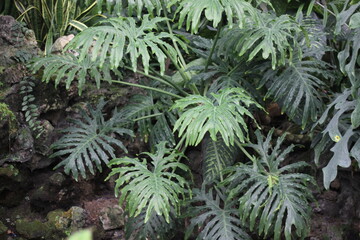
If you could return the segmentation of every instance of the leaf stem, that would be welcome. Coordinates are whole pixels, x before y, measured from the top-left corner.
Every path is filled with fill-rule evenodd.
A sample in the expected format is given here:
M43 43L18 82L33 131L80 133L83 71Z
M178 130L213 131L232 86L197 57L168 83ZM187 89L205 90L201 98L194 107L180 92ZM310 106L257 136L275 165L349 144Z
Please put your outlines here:
M127 82L118 80L109 80L112 82L121 84L130 86L137 87L144 89L150 90L165 94L180 99L184 97L174 94L170 92L163 90L151 87L144 85L132 83ZM106 80L108 79L103 79Z

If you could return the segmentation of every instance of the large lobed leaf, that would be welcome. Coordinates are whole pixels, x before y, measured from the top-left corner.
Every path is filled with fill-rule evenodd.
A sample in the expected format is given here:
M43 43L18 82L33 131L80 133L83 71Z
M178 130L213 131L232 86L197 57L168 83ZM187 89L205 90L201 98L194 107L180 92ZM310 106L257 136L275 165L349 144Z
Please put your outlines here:
M174 4L179 2L179 6L177 11L180 15L179 22L179 27L181 27L186 18L186 28L188 31L191 27L191 33L197 33L201 21L201 17L203 13L206 19L213 22L213 26L216 28L222 19L222 15L225 13L229 27L232 28L235 18L241 28L249 17L250 18L257 22L259 13L257 9L252 6L248 1L242 0L199 0L195 1L191 0L173 0L170 2L170 6Z
M208 135L204 139L202 146L203 165L202 168L204 182L210 183L216 181L222 180L223 176L223 170L230 166L234 163L238 150L235 146L226 146L223 140L220 137L217 141L213 141Z
M110 158L115 158L115 145L127 153L127 150L121 141L114 137L108 135L113 134L123 135L125 134L133 136L133 134L131 130L120 127L119 124L123 124L122 116L116 113L113 114L112 118L106 121L102 113L102 110L106 102L101 100L95 109L89 108L90 116L83 111L81 113L83 120L75 119L72 120L73 126L63 130L65 134L51 146L56 151L50 156L53 157L67 156L54 168L58 168L64 166L65 173L69 174L71 172L72 176L77 180L80 171L82 178L86 178L86 168L94 175L94 163L99 171L102 171L102 163L107 164Z
M282 15L278 17L267 13L261 13L258 23L249 21L246 26L246 28L241 29L237 28L233 29L229 29L225 31L224 35L220 41L220 48L228 55L233 55L234 52L241 56L245 55L248 56L248 61L253 60L260 52L263 59L271 58L271 64L273 69L280 65L285 65L286 59L290 59L293 53L294 52L301 56L301 51L294 51L301 49L294 36L302 31L300 26L293 18L288 15Z
M117 68L123 60L124 55L128 55L130 59L133 70L137 71L138 58L141 58L145 73L148 75L150 60L154 56L160 65L160 72L164 75L165 67L165 60L168 54L176 59L177 54L175 49L166 41L171 39L175 41L182 47L186 49L185 44L178 38L166 32L155 33L158 23L165 21L165 18L157 17L150 19L148 15L144 15L139 26L134 18L128 17L110 18L101 22L101 25L88 28L83 31L74 38L67 46L68 49L78 49L80 52L79 61L83 60L91 51L92 56L91 61L97 61L100 67L104 66L105 60L109 59L111 68Z
M141 213L144 208L146 209L145 219L144 222L146 223L154 212L159 215L163 215L168 223L170 218L170 211L173 207L176 213L179 213L180 203L180 199L186 199L185 189L190 187L188 182L181 176L174 171L178 169L185 171L190 171L187 166L179 162L180 158L185 156L181 153L173 150L166 147L166 142L162 142L157 145L157 152L154 154L146 152L142 153L151 159L149 164L146 159L131 158L127 157L114 159L109 162L109 166L113 168L107 179L114 175L119 175L116 181L115 191L115 195L120 197L120 204L126 201L126 208L130 217L135 217ZM116 165L122 165L118 167L114 167Z
M308 202L313 199L308 183L316 184L314 180L309 174L295 173L298 169L308 165L303 162L293 163L283 166L279 165L292 150L294 146L291 146L282 151L281 145L285 137L285 135L278 139L275 146L272 148L271 139L273 130L272 128L264 142L259 130L255 132L258 140L258 144L247 144L251 147L259 154L259 158L255 158L252 164L242 164L229 168L230 175L224 180L224 184L228 185L230 190L230 198L240 195L239 204L239 209L242 221L250 224L250 230L257 229L259 234L266 237L274 233L274 240L279 240L283 231L287 240L292 239L293 229L299 238L307 236L309 229L310 217L311 209Z
M210 133L210 136L213 141L217 141L217 134L219 133L227 146L234 145L235 138L238 138L240 142L244 142L247 137L247 124L244 117L254 118L250 111L247 109L250 105L254 105L261 109L261 106L254 101L242 88L226 88L218 94L212 93L210 98L198 95L191 95L176 101L172 108L173 109L178 109L183 112L180 117L176 122L173 131L179 131L179 136L184 136L186 140L186 145L198 145L204 137L206 133Z
M242 223L239 218L239 213L235 207L236 201L228 199L224 193L226 189L222 188L215 188L214 192L212 188L207 192L204 186L201 190L197 189L194 189L194 196L190 203L196 203L196 206L190 207L188 211L190 216L192 216L189 227L187 229L185 239L189 238L195 227L202 229L196 239L215 240L250 240L251 238L245 231Z
M31 69L35 72L42 68L43 68L42 80L48 83L52 79L54 79L56 87L62 79L65 79L66 86L67 90L76 79L78 82L78 88L79 94L81 94L88 76L92 77L95 81L97 87L99 88L102 80L105 79L111 81L110 69L108 64L106 64L100 69L96 62L90 61L90 56L86 54L85 58L80 61L76 55L70 54L66 54L64 55L48 55L41 58L36 58L31 65ZM121 77L121 74L116 70L112 71Z
M320 78L328 78L329 76L326 62L319 60L306 60L294 59L292 63L288 63L282 68L274 70L269 67L267 71L264 74L260 83L260 87L264 85L268 88L268 91L264 98L273 97L275 101L279 102L283 111L287 113L289 117L293 119L299 116L302 125L304 128L309 121L315 121L323 110L323 99L325 96L322 90L326 86L324 81Z

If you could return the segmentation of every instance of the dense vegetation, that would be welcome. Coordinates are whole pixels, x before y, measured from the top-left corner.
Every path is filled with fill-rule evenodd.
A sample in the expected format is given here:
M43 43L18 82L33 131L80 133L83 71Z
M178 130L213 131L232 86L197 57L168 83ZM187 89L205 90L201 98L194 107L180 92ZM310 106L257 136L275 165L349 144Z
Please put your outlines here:
M115 110L110 118L103 115L104 99L87 112L82 112L82 121L74 119L73 124L53 146L53 157L63 156L64 160L56 165L76 179L86 177L88 173L94 174L106 165L112 169L109 177L117 176L115 192L120 198L120 204L125 204L128 216L127 235L136 239L169 239L175 224L187 222L186 237L201 239L250 239L256 236L291 239L301 239L307 236L309 229L311 193L316 181L305 170L312 163L284 161L296 146L284 146L285 134L276 139L273 128L266 133L257 115L264 110L269 102L276 102L289 120L299 127L299 134L311 136L315 154L314 163L323 166L323 185L327 189L336 177L338 167L349 167L360 162L360 79L359 75L360 23L359 2L354 0L303 1L239 0L182 0L94 1L48 0L34 1L17 0L0 2L0 10L4 14L16 14L33 28L37 38L45 50L44 56L34 59L29 67L34 71L42 74L43 81L70 86L76 84L80 95L90 83L100 87L104 82L143 88L142 95L134 95L127 106ZM193 147L202 148L202 184L198 187L192 181L186 150ZM128 151L122 141L134 135L141 136L148 145L149 152L140 153L138 157L116 157L116 150ZM76 34L61 54L50 54L54 39L69 33ZM126 81L129 71L142 75L143 79L137 82ZM331 158L322 163L319 155L328 151L332 152Z

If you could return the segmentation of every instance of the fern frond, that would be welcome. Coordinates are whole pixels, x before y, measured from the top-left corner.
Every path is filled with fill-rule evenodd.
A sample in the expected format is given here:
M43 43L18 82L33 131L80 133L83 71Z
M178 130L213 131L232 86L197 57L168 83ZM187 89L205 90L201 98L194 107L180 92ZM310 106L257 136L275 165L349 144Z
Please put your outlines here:
M212 98L210 98L198 95L191 95L176 101L172 108L173 109L178 109L183 112L180 117L176 122L173 131L179 131L179 136L185 136L186 140L186 145L198 145L204 137L206 133L210 133L210 136L213 141L217 141L217 134L219 133L227 146L234 144L235 138L239 138L240 142L244 142L247 137L246 134L248 129L244 118L247 116L253 119L254 118L250 111L246 107L253 105L259 108L261 108L242 88L226 88L218 94L211 93Z
M152 30L157 30L157 24L166 20L165 18L157 17L150 19L148 15L144 15L139 26L133 18L110 18L101 22L99 26L90 27L86 29L79 34L67 45L67 49L79 49L80 53L79 59L81 62L90 51L92 55L91 61L96 60L100 67L104 66L105 59L109 59L111 68L117 68L123 60L124 55L128 55L130 59L133 70L137 71L137 60L141 57L145 73L148 74L149 70L150 59L154 56L160 65L160 72L164 75L165 67L165 61L168 52L175 60L177 57L176 49L166 42L171 39L179 43L179 46L185 47L181 40L175 36L165 32L157 34ZM97 55L100 58L97 60Z
M63 130L66 134L53 144L52 147L55 151L50 157L58 157L67 156L54 168L58 168L64 166L64 170L66 174L71 173L76 180L78 179L79 171L83 178L86 178L86 168L93 174L95 174L94 165L96 166L99 171L102 171L102 163L107 164L110 158L114 158L115 150L113 146L117 146L127 153L127 150L121 141L113 137L108 136L112 133L115 133L121 135L127 134L125 135L133 136L133 131L117 126L124 121L118 114L114 114L113 117L106 121L103 116L102 110L106 102L101 100L95 109L89 108L90 113L89 115L82 111L81 113L83 120L74 119L72 120L73 126Z
M239 217L239 213L235 207L237 202L229 200L224 193L226 189L220 188L221 189L215 188L215 191L211 188L207 193L204 187L200 190L196 189L193 190L194 196L190 202L191 203L196 203L197 205L189 208L188 212L192 219L186 233L185 239L189 238L195 227L201 228L202 230L196 239L215 240L236 240L240 239L245 240L251 240L250 236L245 232ZM199 201L204 204L199 205Z
M229 27L232 29L234 22L238 22L240 28L242 28L246 20L251 19L257 22L259 13L257 9L253 7L250 3L246 1L232 0L199 0L195 1L191 0L173 0L170 2L170 6L174 4L179 2L179 6L177 10L180 16L179 19L179 28L181 27L186 19L186 29L189 30L190 28L192 33L197 33L200 23L203 12L206 19L213 22L213 26L216 28L222 19L222 15L225 13Z
M315 184L314 180L309 174L295 173L298 169L308 165L303 162L293 163L282 166L280 164L293 149L293 145L281 151L281 145L285 137L285 135L278 139L274 148L271 144L272 133L274 129L272 128L264 142L259 130L255 132L258 140L258 144L248 144L247 146L251 147L259 154L259 158L254 160L253 164L242 164L229 168L230 175L224 180L224 184L229 185L230 191L230 199L240 195L239 204L239 209L242 221L250 224L250 230L257 229L259 234L266 237L270 234L274 234L274 239L279 240L283 230L286 240L292 239L292 234L295 226L297 237L302 238L308 235L311 209L308 202L313 199L310 189L307 184Z
M152 160L148 163L146 159L142 159L125 157L111 160L108 166L123 165L117 168L113 168L108 177L119 174L115 188L115 195L120 197L120 206L125 200L127 203L126 207L130 217L135 217L141 213L144 208L146 208L145 223L148 221L154 211L159 215L163 215L168 223L170 218L170 209L173 207L178 214L180 205L180 199L186 199L185 189L190 187L188 182L181 176L174 172L178 169L185 171L190 171L187 166L179 162L180 158L185 156L181 153L173 150L166 147L166 142L162 142L157 145L157 152L154 154L146 152L142 153Z
M85 56L83 60L79 60L78 57L72 54L66 54L64 55L48 55L41 58L34 59L31 65L31 69L35 72L39 71L40 68L44 68L42 77L42 81L48 82L52 79L54 79L56 87L62 79L65 79L66 86L67 90L76 79L78 83L78 88L79 94L81 94L88 76L92 77L95 81L97 87L100 88L100 82L104 79L111 81L110 69L108 64L106 64L101 68L94 62L90 60L90 55ZM120 72L114 70L113 72L120 76L121 76Z
M216 180L222 180L223 170L230 166L234 163L236 156L237 148L233 146L226 146L223 140L220 137L217 141L213 141L209 136L206 136L202 145L203 167L202 166L203 172L203 176L204 182L210 183Z
M304 128L309 121L315 121L323 109L323 98L325 97L322 91L326 86L322 79L319 77L328 78L330 77L327 68L329 65L321 60L304 60L294 59L292 63L288 63L284 67L273 70L270 68L264 73L263 78L260 83L260 87L264 85L268 88L268 91L264 98L273 97L281 106L283 111L287 113L289 117L293 119L298 115L302 116L301 119L301 124Z
M263 60L271 57L271 63L273 70L277 66L284 65L287 59L291 58L293 52L301 56L300 47L296 40L293 36L302 31L301 30L300 25L291 17L287 15L282 15L278 17L267 13L262 13L258 23L248 23L246 28L242 29L235 29L235 32L231 29L227 30L219 43L222 49L229 55L233 55L234 52L241 56L248 54L248 61L250 61L261 52Z

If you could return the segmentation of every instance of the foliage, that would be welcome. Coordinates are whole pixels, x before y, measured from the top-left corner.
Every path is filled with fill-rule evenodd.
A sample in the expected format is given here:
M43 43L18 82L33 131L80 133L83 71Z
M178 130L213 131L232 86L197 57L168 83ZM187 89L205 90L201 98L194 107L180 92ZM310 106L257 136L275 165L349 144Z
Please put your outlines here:
M323 137L316 145L314 149L315 153L315 163L319 164L319 158L321 153L332 146L330 150L334 153L333 154L329 162L325 168L323 168L323 173L324 185L327 190L330 186L330 183L337 177L337 167L340 166L346 168L352 164L351 157L355 159L360 165L360 132L358 128L360 125L360 103L359 99L353 99L351 96L351 90L346 88L343 93L338 95L331 103L317 123L318 124L323 124L330 114L329 113L332 108L334 112L327 125L321 134Z
M190 216L192 216L189 227L188 227L185 238L188 239L196 226L200 228L201 231L196 239L217 240L232 240L245 239L243 240L251 239L249 235L243 230L243 226L239 218L239 213L235 207L236 205L236 200L231 200L226 196L224 188L215 188L215 192L211 187L207 192L204 186L201 190L197 189L193 189L194 196L190 203L196 203L196 206L190 207L188 210ZM203 203L200 206L199 203Z
M289 61L283 68L280 68L274 70L270 68L265 72L259 86L267 85L268 90L264 98L272 96L276 101L280 103L282 107L282 111L287 112L288 116L293 119L299 116L301 124L303 128L311 121L315 121L323 109L323 98L325 98L324 92L320 90L326 88L325 82L321 80L320 76L323 78L329 77L328 70L328 65L324 62L320 60L305 59L301 60L297 58L290 63Z
M175 3L180 2L179 6L177 9L180 15L179 22L179 27L183 26L182 25L186 17L186 28L188 31L191 27L191 33L197 33L200 23L200 18L203 12L206 19L213 22L213 27L217 27L222 20L222 16L225 12L230 29L233 25L234 21L233 19L236 18L240 27L242 27L248 18L254 20L258 20L258 10L252 6L249 2L245 1L229 0L226 1L222 0L197 0L199 1L185 0L180 1L178 0L172 0L170 4L171 5Z
M208 135L204 139L202 147L203 156L203 160L202 175L204 179L204 182L209 183L216 181L223 180L223 170L230 166L234 164L236 156L238 152L237 148L233 146L226 146L223 140L220 138L216 141L212 140Z
M163 215L158 215L154 210L151 214L147 222L145 222L146 211L143 210L138 216L128 218L125 227L125 235L126 239L137 239L141 240L152 239L157 239L166 240L170 238L170 235L175 235L170 233L171 230L175 230L176 220L173 207L171 208L170 215L170 222L168 223Z
M117 158L109 162L109 166L123 165L113 169L108 178L119 173L119 175L116 181L115 194L117 197L121 192L120 203L127 202L126 208L130 217L135 217L141 213L145 207L146 211L144 222L146 223L150 218L154 211L159 215L164 215L166 222L170 222L170 213L171 207L175 207L175 212L179 213L180 205L180 199L186 199L186 194L185 189L190 187L188 183L182 176L174 172L177 168L185 171L189 171L188 167L184 164L178 161L185 156L181 152L177 152L166 147L166 142L161 142L156 147L158 151L154 154L147 152L142 153L152 160L148 163L146 159L130 158L129 157Z
M185 46L180 39L168 33L164 32L157 34L151 31L157 29L157 23L163 22L166 18L156 17L150 20L148 15L144 15L141 23L138 27L134 18L125 18L121 17L108 19L101 22L102 25L86 29L75 37L66 48L81 48L79 59L81 61L87 56L90 50L92 56L91 61L96 60L100 67L104 66L105 59L109 59L111 68L117 68L123 60L124 54L129 54L130 59L133 71L137 71L137 60L140 56L144 67L145 74L149 73L149 62L152 55L156 56L156 60L160 63L160 73L164 75L165 67L165 58L169 55L176 57L176 50L165 41L171 39L179 43L185 48ZM88 39L95 39L94 43ZM108 57L108 51L110 51L110 55Z
M183 112L179 119L175 122L174 131L179 131L179 135L185 137L186 141L186 145L198 145L208 131L213 141L217 141L217 135L219 132L226 146L233 145L237 137L241 143L247 139L246 133L248 128L244 118L246 116L252 118L254 118L250 111L245 108L253 104L258 107L261 108L242 88L227 88L218 94L212 93L212 98L210 98L198 95L193 95L177 100L172 107L174 109L178 109Z
M21 85L20 92L23 96L22 102L22 106L21 110L25 113L25 120L28 124L33 133L35 133L35 137L38 138L41 136L44 131L40 121L38 119L39 116L38 107L34 102L35 101L35 97L33 93L35 86L34 78L32 77L25 77L20 83Z
M57 38L66 34L71 26L71 21L82 22L86 22L95 16L91 14L91 11L95 5L95 1L92 3L85 1L89 5L82 5L83 1L63 0L42 0L34 1L28 0L24 1L20 0L15 0L15 5L20 14L19 20L26 22L29 27L35 31L36 40L46 43L46 53L50 53L50 48L53 42L54 38Z
M283 230L287 240L292 239L292 226L296 228L295 232L298 238L302 238L307 236L309 229L309 224L311 209L308 201L314 199L307 183L315 184L314 180L310 175L296 172L299 168L307 166L304 162L291 163L281 167L281 164L287 155L294 149L293 144L282 151L281 146L285 138L285 134L276 141L276 145L272 147L271 140L274 129L272 129L264 141L259 130L255 132L258 144L247 144L247 146L253 148L259 156L253 159L251 164L241 164L229 168L230 175L222 182L229 187L230 191L229 199L239 196L239 210L241 214L241 219L243 223L249 223L251 231L257 229L259 235L267 236L273 233L275 240L279 239ZM281 228L284 223L284 229Z
M125 134L130 136L134 135L131 130L121 127L124 122L121 114L114 112L112 116L109 120L105 120L102 111L106 103L102 98L95 109L89 107L89 114L82 110L81 111L82 120L76 119L72 119L73 126L63 130L62 132L67 134L65 134L51 146L56 151L50 156L53 157L67 156L54 168L58 168L64 166L64 170L68 175L71 171L72 176L77 180L80 173L83 178L86 178L86 168L90 171L91 174L95 175L94 167L94 163L99 171L102 171L102 162L108 164L110 157L115 159L115 150L114 146L121 148L124 152L128 152L122 141L112 136L108 136L111 134L116 134L121 136Z
M111 73L110 66L107 64L101 68L91 60L89 54L83 59L81 60L76 56L72 54L67 54L63 55L50 55L40 58L34 59L34 63L30 66L34 73L41 68L45 68L42 77L42 81L48 82L53 79L54 79L56 87L59 83L64 78L66 85L67 90L76 79L78 83L78 91L80 95L84 87L86 81L89 76L93 78L99 89L101 81L105 79L109 82L111 78ZM120 72L114 69L113 72L120 76L121 76Z

